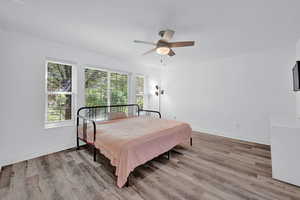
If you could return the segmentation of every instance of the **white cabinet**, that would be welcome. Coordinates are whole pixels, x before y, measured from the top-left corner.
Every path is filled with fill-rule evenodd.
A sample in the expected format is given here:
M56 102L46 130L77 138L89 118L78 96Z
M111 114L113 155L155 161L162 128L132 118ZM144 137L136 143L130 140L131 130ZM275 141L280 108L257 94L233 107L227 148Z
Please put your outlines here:
M286 120L273 122L271 125L271 145L272 167L272 177L279 180L296 185L300 186L300 121L296 119L292 120Z

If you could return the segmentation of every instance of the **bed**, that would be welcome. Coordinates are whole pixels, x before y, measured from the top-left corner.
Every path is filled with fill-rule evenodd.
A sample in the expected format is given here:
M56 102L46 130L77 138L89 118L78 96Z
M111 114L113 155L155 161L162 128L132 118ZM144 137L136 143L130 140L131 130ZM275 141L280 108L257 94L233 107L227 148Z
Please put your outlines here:
M191 129L189 124L172 120L161 119L161 115L158 111L146 110L141 110L137 104L130 104L126 105L121 105L86 107L80 108L77 113L77 148L79 148L79 140L83 141L88 144L93 146L94 152L94 159L96 162L96 155L98 151L110 160L111 165L116 167L115 175L117 176L117 186L121 188L126 184L129 175L135 168L160 155L170 151L176 145L189 141L192 146Z

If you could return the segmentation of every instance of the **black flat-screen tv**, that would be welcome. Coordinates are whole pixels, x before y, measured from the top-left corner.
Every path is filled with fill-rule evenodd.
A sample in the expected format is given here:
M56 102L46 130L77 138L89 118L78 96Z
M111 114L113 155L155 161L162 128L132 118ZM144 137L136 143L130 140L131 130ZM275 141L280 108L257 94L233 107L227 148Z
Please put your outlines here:
M296 91L300 91L300 82L298 81L300 81L299 77L300 77L299 71L300 72L299 68L300 66L300 61L296 61L296 63L292 70L293 72L293 90Z

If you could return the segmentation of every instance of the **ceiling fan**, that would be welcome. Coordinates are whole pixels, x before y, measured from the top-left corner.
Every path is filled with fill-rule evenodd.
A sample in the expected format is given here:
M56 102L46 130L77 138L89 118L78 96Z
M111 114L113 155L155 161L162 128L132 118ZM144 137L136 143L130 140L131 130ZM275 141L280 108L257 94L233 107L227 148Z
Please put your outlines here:
M153 42L142 41L138 40L134 40L135 43L140 43L147 44L155 46L154 48L148 51L143 54L144 55L151 53L155 51L159 54L161 55L165 55L174 56L175 54L175 52L171 49L174 48L181 47L194 46L195 41L189 41L173 42L169 42L172 38L175 32L175 31L167 29L168 30L163 30L159 32L159 36L162 38L155 43Z

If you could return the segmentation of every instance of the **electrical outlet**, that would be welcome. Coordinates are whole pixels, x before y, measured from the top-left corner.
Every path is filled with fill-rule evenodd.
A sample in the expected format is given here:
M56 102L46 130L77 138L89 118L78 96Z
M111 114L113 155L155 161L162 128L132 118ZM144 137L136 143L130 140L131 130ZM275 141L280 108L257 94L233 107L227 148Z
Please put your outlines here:
M176 120L176 116L172 117Z

